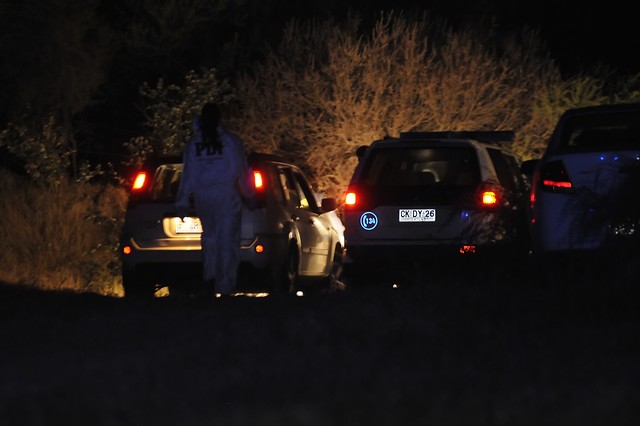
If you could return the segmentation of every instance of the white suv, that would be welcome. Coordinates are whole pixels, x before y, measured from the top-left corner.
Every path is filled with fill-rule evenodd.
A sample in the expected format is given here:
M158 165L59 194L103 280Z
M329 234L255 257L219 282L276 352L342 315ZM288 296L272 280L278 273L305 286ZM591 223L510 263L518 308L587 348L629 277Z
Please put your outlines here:
M337 202L334 198L317 199L302 171L294 165L274 156L262 154L251 154L247 160L254 174L257 203L254 209L242 208L241 244L239 289L263 290L275 292L290 292L303 284L325 288L339 283L344 245L343 225L336 213ZM184 222L178 217L174 206L175 198L182 172L182 158L164 158L138 171L132 188L120 245L123 284L126 296L150 297L158 287L178 288L188 282L201 283L201 225L194 212Z

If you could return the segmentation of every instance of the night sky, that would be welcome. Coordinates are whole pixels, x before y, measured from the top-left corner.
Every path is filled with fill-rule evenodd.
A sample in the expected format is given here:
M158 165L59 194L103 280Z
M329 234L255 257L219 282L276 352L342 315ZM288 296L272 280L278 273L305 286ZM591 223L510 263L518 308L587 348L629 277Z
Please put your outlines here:
M497 26L506 30L517 30L526 25L540 30L540 37L545 41L549 51L566 73L577 73L588 69L599 63L606 64L624 73L634 73L640 71L640 19L636 13L632 11L632 2L625 2L621 0L603 1L599 4L585 1L567 0L539 0L531 2L525 2L514 0L381 0L368 2L355 0L347 3L354 8L367 8L366 3L378 9L425 9L454 23L465 22L472 22L483 17L493 17Z

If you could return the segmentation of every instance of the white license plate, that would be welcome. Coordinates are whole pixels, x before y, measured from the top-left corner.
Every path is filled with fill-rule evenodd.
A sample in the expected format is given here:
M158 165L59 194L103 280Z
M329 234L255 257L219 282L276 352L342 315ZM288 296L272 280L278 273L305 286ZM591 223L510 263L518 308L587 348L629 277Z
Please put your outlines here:
M202 228L199 218L186 217L183 221L178 218L176 222L176 234L191 233L189 234L196 233L202 233Z
M436 222L436 209L399 209L399 222Z

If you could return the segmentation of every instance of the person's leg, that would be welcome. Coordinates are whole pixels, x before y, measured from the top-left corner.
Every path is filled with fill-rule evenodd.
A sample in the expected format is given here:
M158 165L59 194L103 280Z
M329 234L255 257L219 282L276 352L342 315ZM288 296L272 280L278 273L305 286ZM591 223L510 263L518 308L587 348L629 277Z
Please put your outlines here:
M217 219L217 252L216 290L222 294L230 294L235 290L239 264L240 254L241 201L240 197L236 194L230 194L226 201L218 204L219 209L216 215Z
M199 199L197 203L198 216L201 222L203 230L201 237L201 242L203 270L202 274L205 285L209 285L216 277L216 272L218 268L218 255L217 238L216 214L214 204L206 200Z

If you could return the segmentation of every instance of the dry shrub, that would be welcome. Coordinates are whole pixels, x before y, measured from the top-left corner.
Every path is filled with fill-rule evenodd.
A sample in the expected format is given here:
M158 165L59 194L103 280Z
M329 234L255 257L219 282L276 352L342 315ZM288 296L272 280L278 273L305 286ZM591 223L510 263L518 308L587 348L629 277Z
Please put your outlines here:
M75 183L66 180L54 185L40 185L6 172L0 172L0 210L3 214L0 229L0 281L12 284L23 284L49 290L62 290L97 293L107 295L119 295L123 292L119 281L117 247L127 196L124 190L108 184Z
M610 102L623 102L640 98L640 74L612 85L618 78L611 75L563 77L541 41L538 32L529 28L510 34L498 33L491 22L477 21L474 25L455 29L426 15L409 17L384 12L371 27L366 27L356 16L340 21L332 19L304 22L292 21L284 28L280 44L266 52L264 61L257 63L230 86L217 80L215 70L188 73L182 86L165 86L161 80L156 86L143 86L151 138L137 138L131 155L144 154L151 148L157 152L176 150L191 132L191 119L198 106L209 99L240 108L228 117L229 128L240 135L248 150L280 154L303 167L318 191L331 196L341 196L356 165L355 149L387 135L396 136L401 132L455 130L514 130L517 140L508 147L523 159L540 157L560 114L567 108Z
M267 55L265 63L256 67L252 74L244 76L237 84L237 96L244 104L241 113L233 123L251 149L281 153L301 164L311 176L320 191L336 196L344 189L355 165L355 148L387 135L397 136L400 132L450 130L520 130L531 127L533 103L552 81L560 78L553 63L544 53L535 32L526 30L521 35L504 37L485 30L470 28L453 31L444 23L431 20L426 17L410 19L389 14L381 16L368 34L364 34L356 18L340 25L330 20L303 24L293 22L285 30L281 45Z

